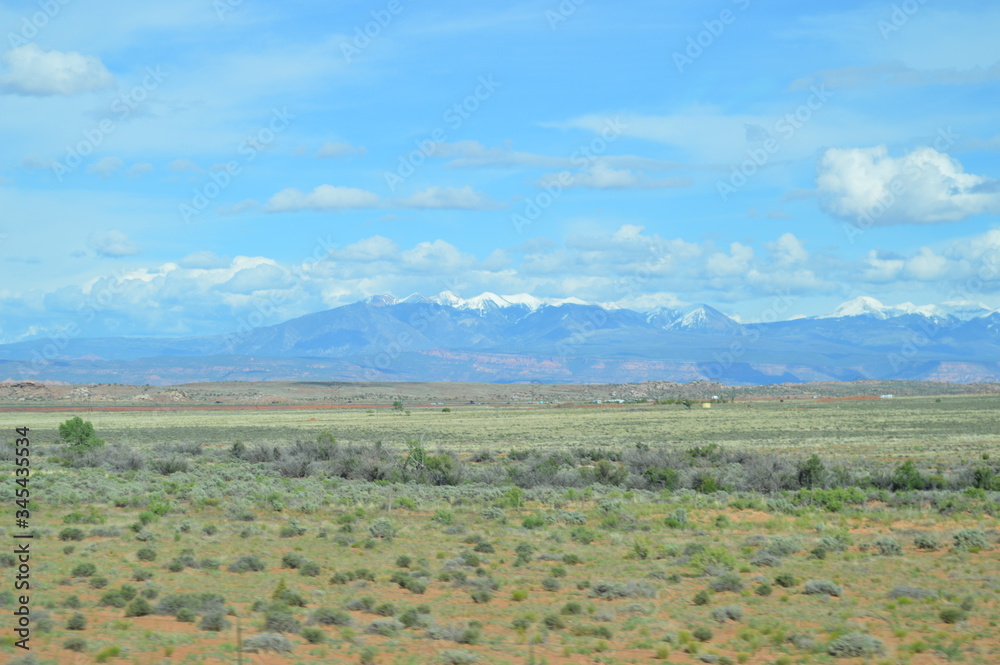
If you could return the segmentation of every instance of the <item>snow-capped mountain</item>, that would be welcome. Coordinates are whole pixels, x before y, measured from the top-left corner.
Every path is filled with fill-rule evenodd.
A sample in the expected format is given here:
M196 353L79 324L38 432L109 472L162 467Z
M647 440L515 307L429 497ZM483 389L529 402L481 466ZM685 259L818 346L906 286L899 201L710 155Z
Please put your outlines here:
M670 330L677 330L707 332L726 334L740 334L743 330L741 325L717 310L704 304L690 306L681 311L679 317L666 328Z
M943 319L950 318L960 321L966 321L986 316L995 311L980 303L970 301L948 302L937 305L928 305L918 306L908 302L893 306L886 305L877 299L869 296L862 296L842 303L830 313L816 317L820 319L859 317L868 317L879 320L884 320L909 315L916 315L931 319Z
M100 382L112 373L138 383L195 380L296 379L337 380L626 382L644 380L720 379L731 383L764 383L867 378L957 381L996 381L1000 375L1000 312L976 302L950 301L939 305L887 304L866 295L843 303L825 316L805 317L791 311L789 320L744 325L705 303L678 308L659 307L645 312L578 299L485 293L468 298L448 290L430 297L415 293L401 299L385 294L282 322L223 335L192 338L71 338L57 363L35 364L48 339L0 345L0 367L7 375L38 380ZM337 367L339 374L322 375L322 367Z

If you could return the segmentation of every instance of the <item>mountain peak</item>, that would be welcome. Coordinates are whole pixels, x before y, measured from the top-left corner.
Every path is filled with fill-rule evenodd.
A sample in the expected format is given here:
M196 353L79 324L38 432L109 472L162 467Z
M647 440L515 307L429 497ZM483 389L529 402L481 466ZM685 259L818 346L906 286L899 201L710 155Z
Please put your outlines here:
M869 296L860 296L843 303L836 308L831 313L816 318L841 318L859 316L866 316L882 320L890 318L889 309L881 301Z

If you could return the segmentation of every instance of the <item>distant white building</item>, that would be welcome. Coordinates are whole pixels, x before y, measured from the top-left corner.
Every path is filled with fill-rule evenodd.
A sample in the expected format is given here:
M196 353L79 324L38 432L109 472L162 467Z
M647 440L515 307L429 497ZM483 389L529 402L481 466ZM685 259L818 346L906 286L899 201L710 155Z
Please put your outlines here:
M892 394L886 394L879 397L882 399L891 399L895 396Z

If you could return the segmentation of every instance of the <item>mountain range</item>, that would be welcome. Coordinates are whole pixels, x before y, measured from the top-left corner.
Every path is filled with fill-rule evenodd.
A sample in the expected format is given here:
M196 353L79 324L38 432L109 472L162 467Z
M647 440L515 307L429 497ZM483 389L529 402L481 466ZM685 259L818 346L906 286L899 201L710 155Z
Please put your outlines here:
M917 306L908 303L890 307L871 297L854 298L825 315L759 323L742 323L703 303L679 309L661 307L644 312L571 298L552 300L525 295L505 296L487 293L466 300L448 290L434 297L376 295L354 303L267 326L238 329L229 334L183 338L46 338L0 345L0 378L78 383L132 383L162 385L198 381L251 380L458 381L600 383L627 383L651 380L686 381L706 379L735 384L752 384L865 379L937 380L958 382L995 381L1000 374L1000 311L970 302Z

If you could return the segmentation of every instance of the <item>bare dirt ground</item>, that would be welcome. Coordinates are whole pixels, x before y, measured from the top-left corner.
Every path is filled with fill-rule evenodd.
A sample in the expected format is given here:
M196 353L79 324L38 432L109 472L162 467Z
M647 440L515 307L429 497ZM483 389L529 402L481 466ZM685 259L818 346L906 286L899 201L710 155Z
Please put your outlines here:
M513 404L583 402L610 404L657 399L711 400L714 396L725 400L863 398L878 398L884 395L902 396L1000 393L1000 384L876 381L834 382L737 387L700 381L691 383L657 382L606 385L598 384L569 385L465 383L217 382L161 387L120 384L99 384L79 385L5 381L0 383L0 405L17 409L54 407L85 406L97 410L120 407L135 407L139 410L151 410L155 407L242 408L348 407L373 408L390 406L396 399L412 405Z

